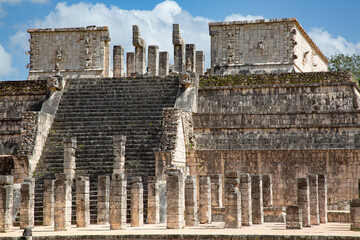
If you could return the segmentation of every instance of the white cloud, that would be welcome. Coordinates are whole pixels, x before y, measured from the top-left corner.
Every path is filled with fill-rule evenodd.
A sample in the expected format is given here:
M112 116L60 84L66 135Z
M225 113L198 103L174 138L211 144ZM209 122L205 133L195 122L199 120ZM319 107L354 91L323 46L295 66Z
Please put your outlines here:
M3 77L9 76L17 72L16 71L12 66L11 63L11 55L7 52L5 50L1 44L0 46L0 81L1 81Z
M264 19L264 17L259 15L260 16L247 15L245 16L241 14L231 14L231 15L226 17L225 20L226 21L236 21L251 20Z
M330 56L335 54L339 54L339 53L352 55L353 54L360 54L360 42L355 43L349 42L343 37L341 36L333 36L328 32L325 30L321 28L313 27L315 28L311 28L308 34L317 45L324 54L329 57Z
M171 62L173 61L172 28L172 23L180 23L181 32L182 36L186 43L192 43L196 44L197 50L203 50L207 56L207 61L209 64L210 52L210 40L208 30L208 22L211 20L201 17L193 17L188 12L183 10L175 1L164 1L151 10L125 10L121 9L117 6L112 6L108 7L100 3L94 4L82 2L70 5L64 2L58 3L54 11L50 13L43 19L37 19L33 21L32 27L40 28L84 27L89 25L104 26L108 26L109 28L112 45L123 45L125 52L134 51L134 47L132 44L132 25L137 24L140 28L141 37L146 41L147 45L159 45L159 51L169 51ZM11 41L14 45L22 47L25 52L29 49L29 44L27 40L29 37L26 31L20 31L11 37Z

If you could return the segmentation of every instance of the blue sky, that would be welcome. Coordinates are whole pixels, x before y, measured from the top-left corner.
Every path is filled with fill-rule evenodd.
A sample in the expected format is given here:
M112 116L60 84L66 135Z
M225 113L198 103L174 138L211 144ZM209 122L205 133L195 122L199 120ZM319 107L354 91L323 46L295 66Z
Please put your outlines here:
M29 48L27 29L32 28L59 27L84 27L90 25L109 26L112 45L123 45L126 51L134 51L131 42L131 25L136 24L140 26L142 36L146 41L148 45L153 44L159 45L161 51L169 51L172 55L171 31L173 23L180 23L182 36L187 43L195 43L198 50L205 50L208 68L209 67L210 51L210 39L208 35L208 22L213 21L236 20L250 20L260 18L281 18L296 17L300 23L327 57L335 53L360 54L360 20L358 16L360 9L360 0L354 0L320 0L316 1L304 0L300 1L260 0L215 0L199 1L191 0L165 1L137 0L116 1L110 0L64 1L42 0L0 0L0 80L23 80L27 78L28 71L25 67L29 61L29 57L25 53Z

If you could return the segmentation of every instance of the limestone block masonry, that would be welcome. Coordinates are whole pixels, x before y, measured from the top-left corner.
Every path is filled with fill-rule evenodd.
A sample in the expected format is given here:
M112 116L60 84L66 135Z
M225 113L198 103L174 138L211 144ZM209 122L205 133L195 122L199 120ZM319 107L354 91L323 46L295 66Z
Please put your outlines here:
M6 232L11 231L11 229L13 225L12 217L13 213L13 186L14 180L13 176L4 175L0 175L0 232Z
M98 181L97 202L97 224L108 224L109 222L109 216L110 188L110 176L105 175L101 175L99 176L98 177Z
M209 33L211 37L211 70L213 74L222 75L248 73L268 73L291 72L306 72L327 71L327 59L321 52L309 37L295 18L260 20L248 21L220 22L209 23Z
M54 200L55 198L54 211L54 227L55 231L64 231L68 230L71 226L71 209L72 205L71 184L71 177L67 174L56 174L55 187L55 195Z
M54 186L55 180L51 179L45 179L44 182L44 186L43 205L43 225L46 226L52 226L54 223Z
M108 28L104 27L89 26L85 28L56 28L34 29L29 29L30 37L30 51L28 52L30 56L29 73L28 80L32 80L47 79L55 74L54 69L56 65L60 68L61 75L65 78L71 79L89 77L109 77L110 69L110 40Z

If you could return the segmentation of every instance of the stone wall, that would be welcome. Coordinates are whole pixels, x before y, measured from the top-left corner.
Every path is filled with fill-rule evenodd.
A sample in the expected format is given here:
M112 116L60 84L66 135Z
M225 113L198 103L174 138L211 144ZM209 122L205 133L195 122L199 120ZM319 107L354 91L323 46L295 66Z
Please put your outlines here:
M245 173L256 174L271 174L273 181L273 201L275 206L283 206L295 204L297 199L296 190L296 178L306 177L308 173L316 174L325 173L328 175L328 203L330 204L345 200L357 198L358 194L357 186L360 175L360 149L332 149L325 149L323 150L190 150L187 154L187 165L190 170L189 174L198 176L209 174L223 174L230 169L232 171L237 170Z
M360 127L359 116L359 89L351 76L345 73L293 73L291 74L279 74L202 77L198 95L198 111L193 114L195 145L194 150L188 150L187 164L190 168L190 174L194 175L215 174L224 174L226 170L236 170L252 174L271 174L273 178L274 198L274 205L290 205L296 203L296 178L305 177L309 174L328 174L328 195L330 204L355 198L358 194L357 185L359 174Z
M85 28L63 28L29 29L30 37L30 51L28 52L30 56L29 73L28 80L33 80L44 79L55 74L54 67L60 68L62 74L65 78L98 77L108 77L110 73L110 40L108 28L104 27L89 26Z
M0 130L1 134L0 143L0 155L8 154L11 155L15 153L19 149L19 145L22 136L24 136L28 133L34 132L30 126L34 120L35 122L37 111L40 111L42 104L45 100L45 96L47 89L47 85L46 81L29 82L25 81L6 81L4 82L0 82Z
M212 72L216 74L262 73L280 72L311 71L327 71L327 59L320 51L308 36L294 17L287 19L278 19L247 21L223 22L209 23L209 33L211 37L211 60ZM304 61L301 65L297 62L303 60L300 57L307 55L311 56L311 61ZM300 59L297 61L293 60Z

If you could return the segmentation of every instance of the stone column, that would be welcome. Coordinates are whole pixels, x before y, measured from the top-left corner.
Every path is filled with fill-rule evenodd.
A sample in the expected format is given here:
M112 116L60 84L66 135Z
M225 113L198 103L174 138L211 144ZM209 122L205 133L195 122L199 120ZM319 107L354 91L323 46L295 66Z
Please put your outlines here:
M262 224L264 221L263 203L262 186L262 175L252 175L251 178L251 188L252 208L252 220L253 224Z
M320 224L319 213L319 208L318 189L318 175L314 174L308 174L309 182L309 189L310 209L310 224L313 225L318 225Z
M90 191L90 186L89 177L79 176L81 177L77 177L76 182L76 221L77 227L88 227L90 224L90 197L89 199Z
M350 229L353 231L360 231L360 199L355 199L350 202L350 212L351 222Z
M131 227L142 227L143 225L143 186L141 177L135 177L132 179L131 192Z
M178 24L173 24L173 28L172 39L174 47L174 71L179 72L185 72L185 59L184 55L185 41L181 38L180 29L180 25Z
M14 181L13 176L0 175L0 232L6 232L11 231L11 229L13 225L13 220L12 222L13 216L13 183Z
M55 187L54 186L55 195L54 200L55 198L54 211L54 227L55 231L62 231L66 230L71 227L71 209L72 205L71 184L71 177L67 174L56 174Z
M126 136L124 135L115 135L114 137L113 135L113 139L114 157L115 155L113 169L113 174L124 174L125 164L125 154Z
M159 185L157 181L157 178L153 176L149 176L147 181L148 185L148 200L147 223L150 224L158 224L160 221L160 210Z
M194 226L198 225L198 218L197 211L198 213L197 202L197 188L196 177L192 175L188 175L185 181L185 222L186 226Z
M185 206L184 199L184 177L182 171L178 169L166 169L167 181L167 229L182 229L184 226L184 210Z
M70 137L72 138L64 138L64 173L68 175L69 175L71 181L72 181L75 175L75 169L76 165L75 162L75 158L76 142L76 138L74 137Z
M124 174L113 174L112 176L110 190L110 213L109 218L110 226L110 230L117 230L126 229L126 216L127 200L127 196L126 187L127 183Z
M33 228L34 226L34 197L35 183L35 179L33 178L25 178L23 183L21 184L20 195L20 229L24 229L28 227Z
M325 174L319 174L318 177L318 186L319 204L319 213L320 223L327 223L327 175Z
M262 176L263 192L263 206L266 207L271 207L273 204L273 200L272 183L272 176L270 175L264 175Z
M155 45L151 45L149 46L148 47L148 71L150 76L159 76L159 46Z
M302 229L302 222L303 224L302 215L302 210L300 206L296 205L286 206L286 229Z
M169 75L169 53L167 52L160 52L159 55L159 74L160 76L164 76Z
M222 184L222 175L220 174L212 174L211 176L210 174L211 188L211 207L223 207L222 198L222 191L223 193Z
M186 44L185 52L186 64L186 71L189 72L195 72L196 70L196 56L195 52L196 46L195 44Z
M244 173L240 175L240 183L241 203L241 212L242 226L251 226L252 224L252 208L251 189L251 178L249 174L248 173Z
M226 172L225 175L225 228L240 228L241 226L241 194L238 189L240 176L240 172L235 171L233 172Z
M145 40L140 37L140 29L138 25L133 25L133 46L135 46L135 73L141 75L145 74L146 72L146 44Z
M308 178L297 178L297 183L298 191L297 189L298 199L298 204L300 208L301 206L302 211L303 227L310 227L310 209L309 200L310 202L309 195L309 182Z
M200 176L199 185L199 220L200 224L210 224L211 222L211 188L210 177L208 176Z
M135 53L133 52L127 52L126 56L127 58L126 57L127 64L127 68L126 66L127 71L126 73L127 77L131 77L135 71Z
M108 224L109 222L109 215L110 187L110 177L105 175L100 175L102 176L98 176L98 181L97 202L97 224Z
M54 223L54 186L55 180L51 179L45 179L44 182L43 202L43 225L46 226L52 226Z
M196 74L203 75L204 75L205 69L205 55L203 51L196 51Z
M120 45L115 45L113 51L113 77L124 77L124 50L122 46Z

